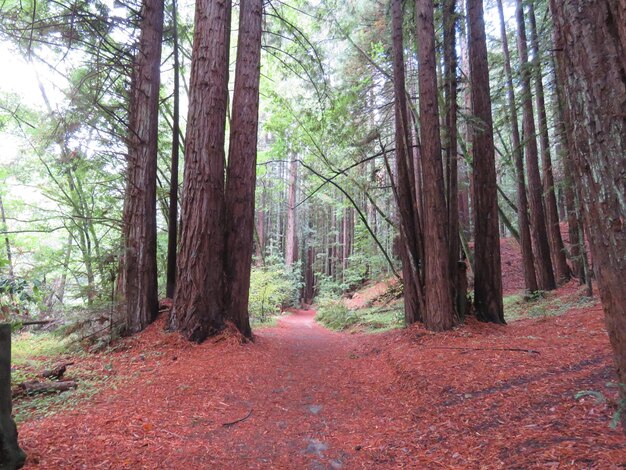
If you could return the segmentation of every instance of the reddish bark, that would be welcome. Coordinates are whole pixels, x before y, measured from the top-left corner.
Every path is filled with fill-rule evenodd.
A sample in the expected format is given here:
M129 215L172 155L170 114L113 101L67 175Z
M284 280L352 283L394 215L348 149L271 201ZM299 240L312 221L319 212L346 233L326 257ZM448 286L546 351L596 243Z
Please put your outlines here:
M163 0L144 0L142 4L139 45L133 69L130 116L127 191L124 210L125 238L124 268L126 312L126 327L129 333L137 332L143 329L156 318L158 311L158 299L156 245L157 232L156 219L156 190L158 131L158 116L161 46L163 27Z
M227 299L228 317L245 337L252 338L252 333L249 320L248 305L253 244L258 122L261 43L263 0L241 0L240 7L239 32L234 96L233 101L228 169L226 187L226 258L225 267L227 282ZM295 167L295 161L291 164Z
M434 26L433 21L434 9L433 0L416 0L416 14L419 68L419 99L421 150L423 178L424 230L425 264L424 268L425 288L425 300L424 323L428 329L439 331L451 329L455 322L455 310L452 298L453 284L451 277L447 224L441 222L447 220L447 214L444 190L444 179L441 161L441 148L439 118Z
M497 189L495 162L495 152L493 140L493 125L491 113L491 102L489 84L489 74L482 0L467 0L467 9L469 38L471 94L472 98L472 114L480 123L480 127L473 125L472 131L474 198L475 249L474 270L475 275L474 286L474 299L477 315L480 320L498 323L504 323L498 218Z
M174 297L176 281L176 270L178 231L178 189L179 179L180 123L179 101L180 103L179 68L178 22L176 0L173 0L172 5L173 38L174 46L173 56L174 62L174 80L173 101L172 134L172 147L169 201L168 236L167 267L166 295L169 299Z
M562 283L570 279L571 275L570 269L567 263L564 245L562 240L555 191L555 186L551 156L543 81L540 52L533 1L529 1L528 6L528 11L531 47L534 57L535 93L539 133L540 151L542 157L543 191L546 225L551 256L557 282Z
M170 327L179 330L190 340L200 342L224 328L224 162L225 124L228 95L228 59L230 32L231 0L198 0L196 4L196 12L190 83L189 106L185 144L185 172L182 209L182 223L174 307L170 319Z
M613 348L619 384L626 384L626 261L626 250L626 203L624 199L626 192L626 140L626 120L623 115L626 104L626 42L623 23L616 22L624 18L625 0L598 0L592 1L570 0L551 0L550 4L555 23L557 63L563 83L568 122L567 126L574 130L570 157L574 163L576 182L581 200L585 224L610 340ZM621 412L622 427L626 433L626 413ZM620 387L622 399L626 401L626 388Z
M529 65L524 14L522 0L516 0L517 36L518 50L520 57L523 119L524 145L527 172L531 221L531 233L535 255L535 265L537 277L538 289L546 291L556 288L547 233L545 212L543 207L542 186L538 162L537 135L534 120L531 86L531 77Z
M414 178L412 159L408 149L409 138L405 80L405 72L403 48L403 13L401 0L392 0L393 50L395 117L396 163L397 176L395 187L395 194L399 210L401 254L403 269L405 323L409 324L421 320L424 309L424 299L419 271L419 263L420 257L419 242L420 232L414 228L418 226L417 201L414 195Z
M520 245L524 270L525 287L528 292L534 292L538 290L530 230L530 224L528 216L528 201L526 191L523 156L518 122L516 102L509 48L503 11L502 0L496 0L500 19L500 29L504 58L504 64L507 83L508 114L511 130L513 153L517 182L517 210L519 225Z

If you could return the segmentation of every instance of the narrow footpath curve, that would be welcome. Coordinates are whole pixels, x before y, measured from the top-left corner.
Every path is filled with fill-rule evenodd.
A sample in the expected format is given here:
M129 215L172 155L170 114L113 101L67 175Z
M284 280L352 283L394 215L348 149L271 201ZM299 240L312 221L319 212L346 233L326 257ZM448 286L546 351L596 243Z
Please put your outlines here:
M361 451L366 453L377 432L407 426L393 421L409 419L409 414L398 418L398 403L389 397L395 394L392 375L382 370L377 374L362 374L360 356L363 336L334 333L316 324L313 310L299 310L281 319L277 327L259 330L254 344L241 346L232 344L179 345L185 350L146 351L138 347L131 362L142 366L115 391L104 391L92 403L80 404L81 409L21 426L21 439L31 457L28 468L234 468L296 468L327 469L350 468ZM124 374L123 358L111 357L112 367ZM33 444L35 434L45 439L45 447Z

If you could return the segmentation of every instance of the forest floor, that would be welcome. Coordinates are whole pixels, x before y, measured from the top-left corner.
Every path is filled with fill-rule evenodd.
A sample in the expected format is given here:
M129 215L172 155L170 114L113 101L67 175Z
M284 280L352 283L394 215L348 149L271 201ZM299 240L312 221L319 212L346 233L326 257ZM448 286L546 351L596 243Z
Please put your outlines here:
M46 417L33 418L20 424L20 440L28 455L27 468L198 469L286 468L290 469L391 468L622 468L626 462L626 444L621 431L608 427L615 409L614 367L599 304L587 304L559 315L522 319L504 327L471 321L452 332L433 334L417 326L374 335L331 332L315 323L313 310L297 310L282 318L275 327L257 330L255 342L241 345L236 335L229 334L196 346L175 335L164 332L160 321L141 334L125 340L107 354L86 356L71 369L78 380L83 372L110 377L108 384L90 399ZM574 281L559 290L559 297L577 295ZM577 398L576 393L587 390L603 393Z

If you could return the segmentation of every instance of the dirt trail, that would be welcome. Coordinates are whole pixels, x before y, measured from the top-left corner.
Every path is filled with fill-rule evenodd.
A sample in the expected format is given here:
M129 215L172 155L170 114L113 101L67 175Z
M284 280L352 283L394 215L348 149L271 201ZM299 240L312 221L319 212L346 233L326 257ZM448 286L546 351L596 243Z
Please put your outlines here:
M82 405L87 409L24 425L21 430L22 441L31 455L30 463L36 468L124 468L294 468L331 469L344 468L350 463L351 455L360 451L376 428L389 426L389 411L398 405L387 399L393 380L388 371L374 376L361 374L355 350L359 345L360 337L333 333L314 322L314 311L299 310L280 320L277 327L259 330L254 345L210 344L195 346L180 344L185 349L176 355L176 349L160 355L139 349L130 364L140 364L132 383L121 385L119 390L102 393L92 406ZM46 448L33 444L33 435L48 434ZM111 358L118 368L125 369L123 358ZM336 435L342 436L343 446L337 446L333 440ZM71 445L71 453L66 453L66 445ZM223 425L243 419L235 424Z
M255 344L239 345L233 337L194 346L156 325L126 343L127 349L91 360L92 373L119 376L116 389L105 390L74 410L21 425L20 438L29 455L28 468L266 469L413 468L514 468L546 467L559 462L568 468L609 468L626 460L622 435L608 428L612 405L591 399L573 400L576 390L593 389L613 393L603 386L612 379L611 357L598 306L561 317L523 321L504 327L471 323L456 331L434 335L417 327L378 335L353 335L330 332L313 322L314 311L296 311L280 320L278 326L258 331ZM501 351L502 347L530 348L541 353Z

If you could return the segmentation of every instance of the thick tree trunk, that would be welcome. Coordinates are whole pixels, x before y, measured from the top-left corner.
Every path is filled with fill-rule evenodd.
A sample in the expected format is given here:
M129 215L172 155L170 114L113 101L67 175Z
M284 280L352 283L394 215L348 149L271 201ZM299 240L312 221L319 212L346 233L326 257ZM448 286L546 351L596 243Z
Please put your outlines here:
M258 123L260 66L263 0L241 0L235 84L232 112L229 157L226 188L226 270L228 285L228 317L245 337L252 338L252 333L249 319L248 304L253 243ZM292 164L297 172L295 159ZM293 205L295 211L295 199Z
M511 128L513 151L517 182L517 210L519 226L520 243L526 291L535 293L538 289L530 230L530 223L528 215L528 202L526 190L523 156L519 127L510 55L503 10L502 0L496 0L500 19L500 30L504 56L504 64L507 82L508 116Z
M424 299L419 272L419 244L418 240L421 235L415 228L418 224L416 211L417 201L414 195L412 179L414 179L411 155L408 150L409 135L408 130L409 123L407 114L403 44L403 13L401 0L392 0L394 86L395 112L396 169L397 173L395 194L398 206L400 223L400 237L403 271L405 323L409 324L421 320L424 306Z
M563 283L570 279L571 275L570 269L567 263L565 251L560 229L551 156L543 81L540 52L533 1L529 1L528 10L531 46L533 53L535 81L535 93L539 132L540 150L542 158L543 189L544 204L550 251L557 282Z
M158 312L158 299L156 245L157 232L156 219L156 191L158 132L158 108L159 104L161 47L163 28L163 0L144 0L142 4L141 29L138 51L134 62L130 116L127 195L124 219L126 229L125 252L125 272L126 328L131 333L142 330L155 319Z
M495 152L493 140L493 129L489 83L489 74L482 0L467 0L470 60L470 72L472 104L472 115L480 123L480 127L473 125L472 130L472 146L474 154L473 160L475 243L474 270L475 274L474 287L474 299L477 315L480 320L504 324L502 297L502 289L498 219L497 188L495 164Z
M12 469L21 468L25 462L26 456L18 444L18 435L16 426L12 416L11 366L11 324L4 323L0 325L0 468L5 469Z
M546 227L546 221L542 196L543 192L538 162L538 154L531 87L531 72L529 66L526 33L524 14L522 0L516 0L517 36L518 49L520 57L523 119L524 146L528 178L530 210L531 218L531 235L533 239L538 288L545 291L556 289L556 284L554 276Z
M231 0L198 0L196 4L196 13L190 84L189 106L185 144L185 162L180 245L177 267L177 282L174 305L170 319L170 327L179 330L190 340L200 342L223 329L224 325L224 162L225 124L228 95L228 59L230 34Z
M298 163L296 157L292 155L289 168L288 190L287 207L287 216L285 248L285 264L288 266L292 266L297 260L297 245L296 240L297 236L296 227L296 201L297 185Z
M626 263L626 228L623 223L626 218L626 157L626 121L624 114L626 103L626 40L623 23L626 2L622 0L551 0L550 5L554 19L557 38L555 46L559 75L564 81L564 95L569 121L565 124L574 128L571 157L574 164L576 181L581 199L587 233L610 339L614 351L619 384L626 384ZM626 433L626 413L621 412L622 427ZM622 400L626 400L626 388L620 387Z
M180 140L179 135L180 131L179 94L179 54L176 0L172 0L172 7L173 38L174 46L173 56L174 60L174 77L172 131L172 146L169 203L168 238L167 265L166 297L170 298L174 297L176 281L176 268L178 225L178 186L179 160Z
M453 292L453 284L451 277L447 224L447 214L444 190L444 178L441 160L441 147L439 118L434 26L433 21L434 9L433 0L416 0L416 14L419 68L419 97L422 167L423 172L424 208L425 284L425 304L424 323L427 328L436 331L448 330L455 324L455 310L452 296Z

